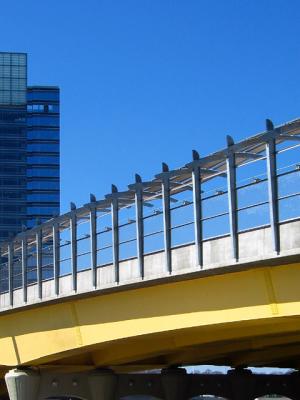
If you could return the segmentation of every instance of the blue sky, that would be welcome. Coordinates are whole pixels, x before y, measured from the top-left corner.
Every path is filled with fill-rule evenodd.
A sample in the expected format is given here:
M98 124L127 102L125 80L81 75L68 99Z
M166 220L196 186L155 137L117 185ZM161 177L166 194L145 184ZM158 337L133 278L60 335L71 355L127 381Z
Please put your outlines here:
M225 146L225 134L230 134L238 140L262 130L265 118L271 118L277 124L299 117L300 26L299 22L300 2L291 0L224 0L212 1L192 0L188 1L146 0L56 0L45 2L15 0L1 4L0 25L1 51L24 51L29 53L29 84L58 84L61 89L61 173L62 211L68 210L70 200L80 205L88 201L90 191L100 198L109 191L112 182L123 190L132 180L136 171L147 180L160 170L162 161L167 162L172 168L189 162L193 147L204 155Z

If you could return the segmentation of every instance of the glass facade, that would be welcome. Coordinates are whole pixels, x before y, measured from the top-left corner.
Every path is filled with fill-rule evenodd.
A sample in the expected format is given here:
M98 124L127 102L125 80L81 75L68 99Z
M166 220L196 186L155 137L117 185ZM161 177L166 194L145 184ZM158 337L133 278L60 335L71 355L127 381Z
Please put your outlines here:
M26 146L27 138L27 116L26 101L27 79L27 58L25 54L0 53L0 240L5 240L19 232L26 223L26 208L27 204L26 195L26 191L27 179L26 175L27 162L26 164L27 152Z
M0 53L0 104L5 105L24 105L26 102L27 74L27 55L23 53Z
M59 165L59 88L44 86L27 86L27 55L23 53L0 53L0 241L5 240L13 236L25 228L31 228L38 222L44 222L60 212Z
M27 124L28 128L27 151L27 217L28 215L27 226L30 228L34 226L38 219L41 223L60 213L59 166L59 89L55 87L38 87L28 87L27 96Z

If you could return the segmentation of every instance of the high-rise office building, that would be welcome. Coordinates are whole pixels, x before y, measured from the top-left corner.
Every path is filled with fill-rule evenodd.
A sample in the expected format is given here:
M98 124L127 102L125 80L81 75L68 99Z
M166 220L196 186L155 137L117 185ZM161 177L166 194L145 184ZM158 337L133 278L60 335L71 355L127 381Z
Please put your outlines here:
M27 86L27 55L23 53L0 53L0 241L15 235L25 227L29 228L58 214L60 209L59 193L59 88L50 86Z
M27 94L27 227L33 227L36 223L38 218L41 222L49 219L59 213L60 199L59 176L59 89L55 87L32 86L34 87L28 87Z

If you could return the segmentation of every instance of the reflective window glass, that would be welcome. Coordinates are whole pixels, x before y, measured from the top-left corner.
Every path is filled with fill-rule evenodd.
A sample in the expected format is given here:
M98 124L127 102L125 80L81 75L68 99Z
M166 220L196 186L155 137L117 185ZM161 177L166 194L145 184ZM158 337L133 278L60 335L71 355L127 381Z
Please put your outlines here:
M43 100L45 101L50 100L54 100L58 101L59 99L59 91L51 91L47 92L43 91L28 91L27 95L27 99L30 101L34 101Z
M28 157L27 158L27 163L30 164L57 164L58 166L59 162L59 157L55 156L30 156Z
M59 169L55 169L39 168L29 168L27 171L27 176L29 177L33 176L32 177L36 176L37 177L59 177Z
M59 194L40 193L32 193L27 195L27 200L33 202L33 201L38 202L59 202L60 198Z
M51 190L56 189L58 190L60 186L59 183L59 181L29 181L27 184L27 188L30 189L47 189Z
M29 143L27 147L27 151L30 152L59 152L59 144L43 143Z
M55 206L51 207L28 207L27 210L28 214L32 214L37 215L41 214L42 215L46 215L44 214L50 215L57 214L55 213L59 212L59 207Z
M28 126L37 125L44 126L42 125L49 126L58 126L59 124L59 118L55 116L45 116L39 115L35 116L35 115L28 118Z
M57 130L29 130L28 133L28 139L47 139L58 140L59 138L59 131Z

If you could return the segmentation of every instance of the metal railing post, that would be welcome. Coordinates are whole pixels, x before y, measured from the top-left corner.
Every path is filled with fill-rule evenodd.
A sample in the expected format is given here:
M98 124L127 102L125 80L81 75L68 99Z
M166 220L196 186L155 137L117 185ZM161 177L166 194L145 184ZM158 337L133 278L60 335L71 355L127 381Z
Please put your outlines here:
M71 244L71 261L72 281L72 290L76 292L77 290L77 220L75 211L71 212L70 222L70 226Z
M119 212L118 198L117 196L113 196L113 194L118 192L116 185L112 185L111 209L112 225L112 240L113 258L113 262L115 274L115 283L119 283L120 278L119 263Z
M97 219L96 208L91 206L90 211L90 235L91 257L91 265L92 281L92 285L95 290L97 287L97 230Z
M23 298L23 302L26 303L27 301L27 238L23 238L21 243L22 251L22 282Z
M56 296L60 295L59 294L59 256L60 258L59 252L60 246L59 237L59 233L58 224L54 223L52 228L53 244L53 265L54 285L54 291Z
M142 179L137 173L135 176L136 180L135 187L135 198L136 220L136 229L137 247L137 251L138 267L141 279L145 278L144 277L144 232L143 209L143 192Z
M235 157L234 152L230 151L230 147L234 145L233 139L229 136L227 136L227 140L228 152L226 160L227 172L228 197L229 212L230 234L231 238L232 254L233 258L237 261L239 257L238 240L238 230L237 207L236 179L236 174Z
M9 242L11 243L8 243L8 282L9 300L10 306L13 306L13 246L14 246L13 242Z
M194 162L200 159L199 155L194 149L193 154L193 159L194 163L192 171L193 196L194 220L195 249L196 251L196 262L198 266L203 267L203 261L202 228L202 213L201 190L201 180L200 167Z
M171 242L171 223L170 200L170 184L169 169L167 164L163 163L162 166L161 180L162 184L162 192L163 212L164 234L164 240L165 260L166 270L170 275L172 272L172 265Z
M38 295L39 299L42 299L42 232L40 228L39 230L36 234L36 253L37 273L37 277L38 291Z
M149 186L152 182L143 182L141 177L139 174L135 174L135 183L128 185L129 190L134 192L136 219L136 229L137 251L137 257L139 273L141 278L143 279L145 275L144 262L144 250L145 246L144 227L144 213L143 209L144 205L144 188ZM149 203L145 203L145 205L149 206Z
M278 194L276 164L276 143L275 138L271 137L267 140L266 147L267 168L268 186L269 207L270 217L270 223L272 235L273 250L279 254L280 250L280 240L279 227L278 198ZM273 124L270 120L266 120L266 125L267 131L272 131L274 128Z

